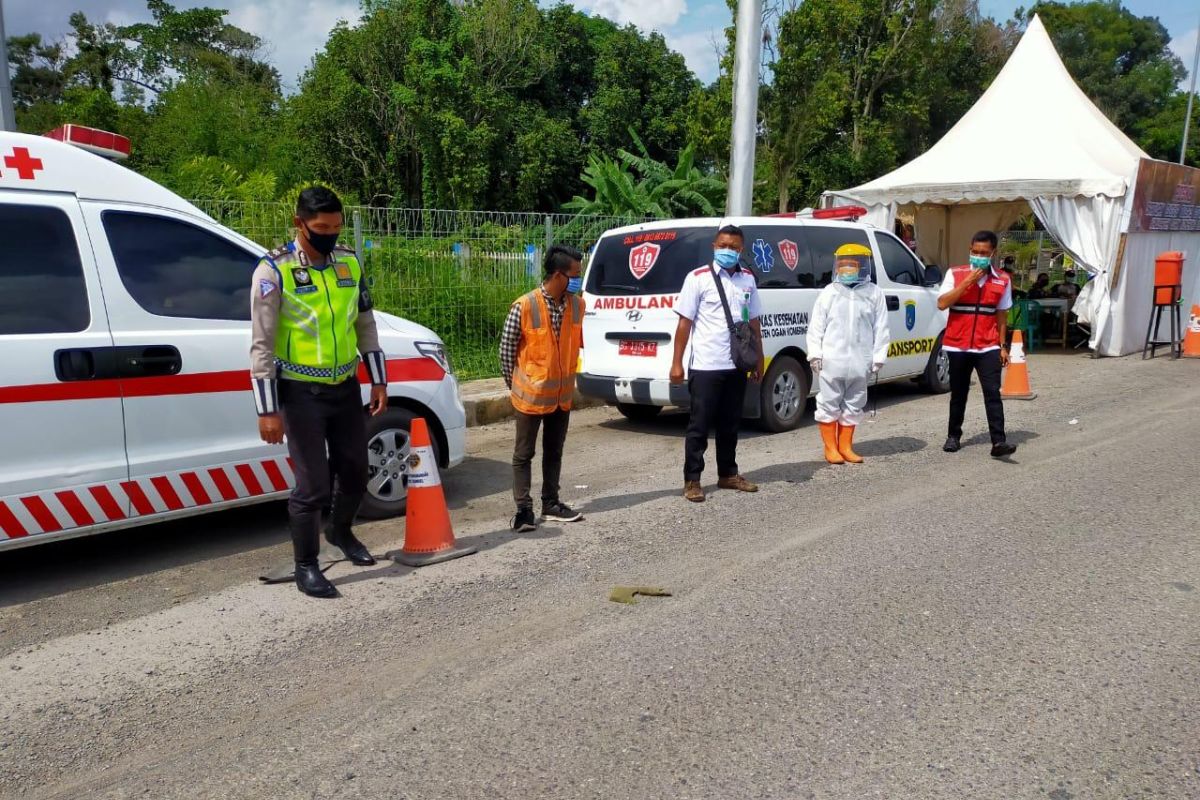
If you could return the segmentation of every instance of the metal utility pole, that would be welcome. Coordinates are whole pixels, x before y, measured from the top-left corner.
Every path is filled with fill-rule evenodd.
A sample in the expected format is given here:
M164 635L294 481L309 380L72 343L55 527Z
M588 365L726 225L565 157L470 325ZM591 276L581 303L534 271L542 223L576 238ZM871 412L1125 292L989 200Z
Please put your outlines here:
M4 29L3 10L3 1L0 0L0 68L0 110L0 127L6 131L17 131L11 87L6 34Z
M1190 121L1192 113L1195 90L1197 69L1200 64L1200 37L1198 37L1195 47L1195 51L1188 95L1180 153L1179 164L1184 165L1189 135Z
M762 0L739 0L735 24L736 38L733 84L733 107L731 152L726 214L733 216L749 215L752 211L752 203L757 127L757 113L762 37Z

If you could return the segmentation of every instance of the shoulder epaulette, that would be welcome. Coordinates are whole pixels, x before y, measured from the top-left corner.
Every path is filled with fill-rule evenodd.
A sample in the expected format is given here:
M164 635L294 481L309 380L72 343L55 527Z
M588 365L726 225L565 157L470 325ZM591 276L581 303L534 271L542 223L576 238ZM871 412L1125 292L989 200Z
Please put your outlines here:
M691 274L695 275L700 275L710 271L709 267L705 266L707 267L702 267L696 270Z
M352 248L339 243L334 246L334 251L340 252L358 257L356 251Z
M280 246L270 251L265 257L273 263L292 255L292 247L291 242Z

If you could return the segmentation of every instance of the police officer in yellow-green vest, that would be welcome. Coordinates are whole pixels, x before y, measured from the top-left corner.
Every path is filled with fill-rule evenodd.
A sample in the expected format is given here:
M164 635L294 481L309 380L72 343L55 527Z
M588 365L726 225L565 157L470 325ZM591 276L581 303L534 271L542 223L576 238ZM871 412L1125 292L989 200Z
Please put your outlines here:
M252 277L251 314L252 324L251 375L261 438L272 445L286 441L297 481L287 507L295 560L295 579L299 590L313 597L335 597L338 591L322 573L318 562L322 509L328 504L331 510L325 529L325 538L357 566L372 566L376 561L350 530L367 485L366 416L359 383L360 354L371 383L369 414L378 416L387 408L386 363L379 342L367 283L354 251L336 244L343 225L343 206L336 194L324 187L312 187L300 192L295 215L296 239L262 258Z

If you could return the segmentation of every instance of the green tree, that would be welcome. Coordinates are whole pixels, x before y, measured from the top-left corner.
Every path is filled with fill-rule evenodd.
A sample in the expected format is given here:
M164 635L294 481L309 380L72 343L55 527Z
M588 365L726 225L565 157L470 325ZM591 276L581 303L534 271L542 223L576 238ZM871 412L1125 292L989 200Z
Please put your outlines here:
M1040 17L1065 64L1075 80L1111 121L1136 139L1145 121L1153 119L1165 109L1186 72L1181 62L1169 49L1170 35L1156 17L1137 17L1117 0L1091 0L1079 3L1037 2L1027 11L1018 9L1017 18L1031 19L1035 13Z
M667 218L678 216L717 216L724 207L726 184L724 180L703 173L694 163L694 148L689 145L680 153L674 168L653 158L637 135L629 131L639 151L637 155L623 149L618 150L619 161L606 156L591 156L582 180L593 190L591 200L579 195L563 207L582 215L600 215Z

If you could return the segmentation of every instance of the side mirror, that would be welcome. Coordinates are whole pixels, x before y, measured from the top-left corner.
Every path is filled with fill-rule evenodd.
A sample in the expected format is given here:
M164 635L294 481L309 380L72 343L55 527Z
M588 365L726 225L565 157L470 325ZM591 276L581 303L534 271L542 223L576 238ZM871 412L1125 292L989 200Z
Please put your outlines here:
M944 278L940 268L935 265L927 265L925 268L924 276L925 286L930 287L940 285Z

